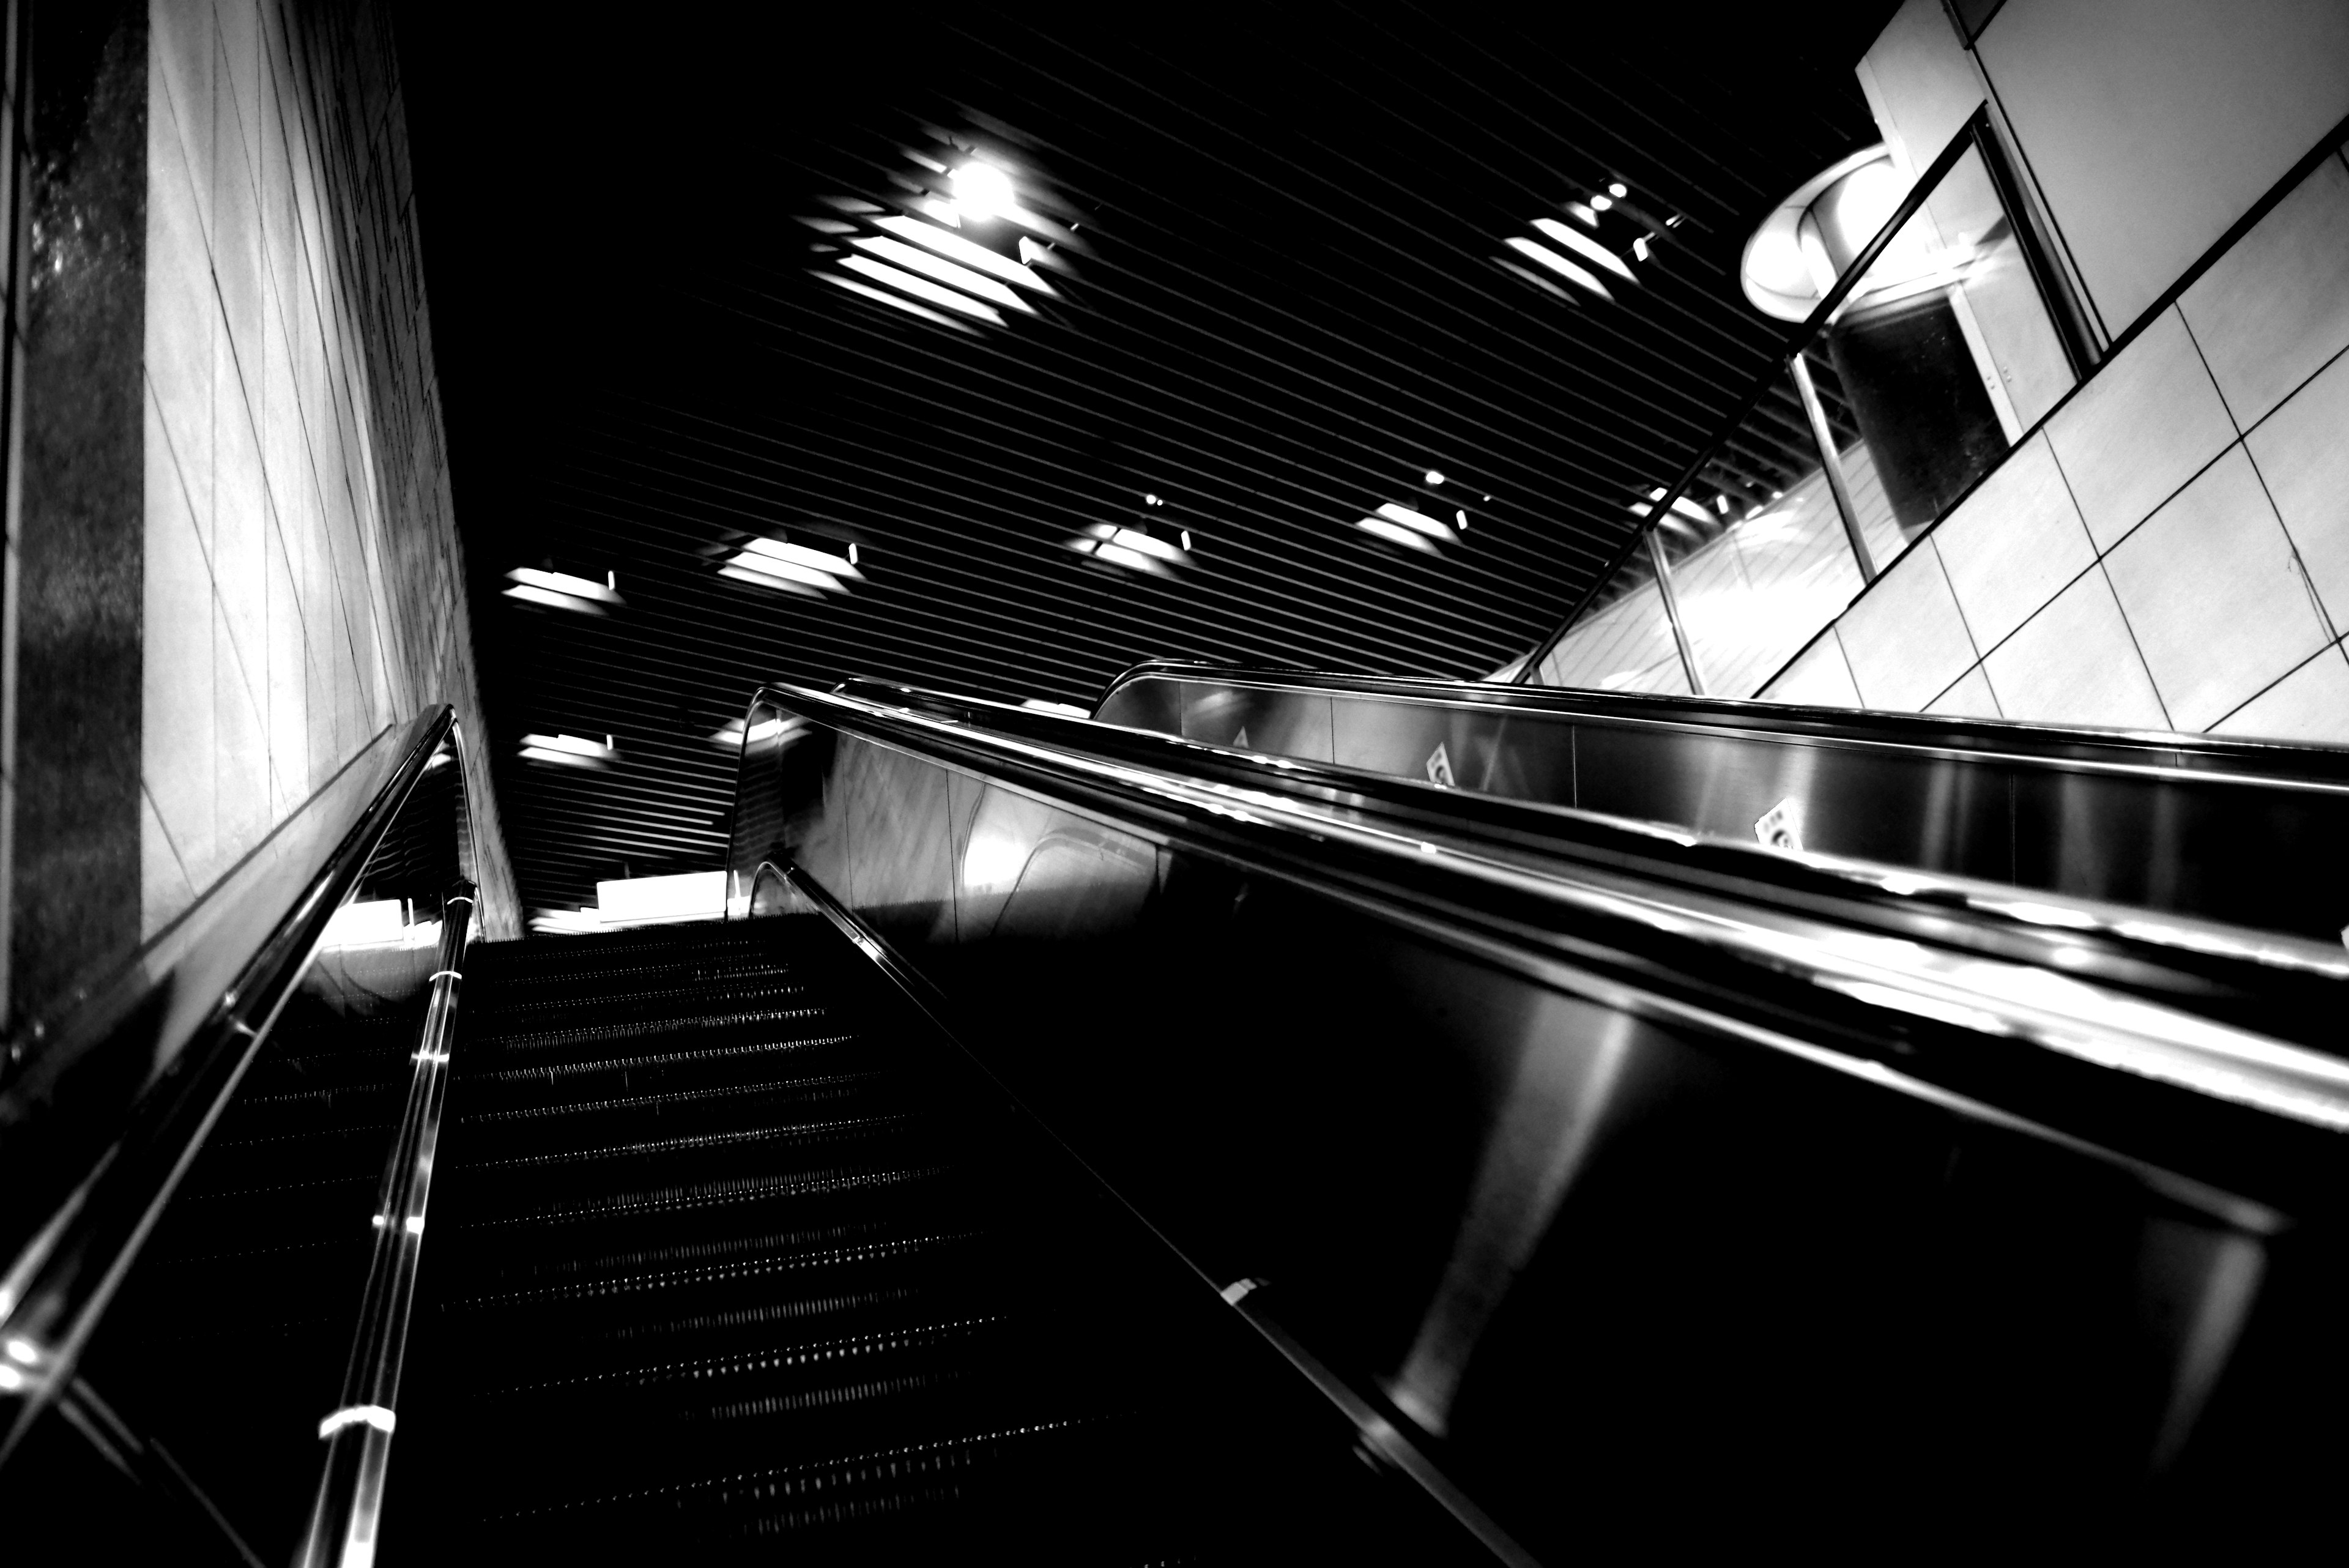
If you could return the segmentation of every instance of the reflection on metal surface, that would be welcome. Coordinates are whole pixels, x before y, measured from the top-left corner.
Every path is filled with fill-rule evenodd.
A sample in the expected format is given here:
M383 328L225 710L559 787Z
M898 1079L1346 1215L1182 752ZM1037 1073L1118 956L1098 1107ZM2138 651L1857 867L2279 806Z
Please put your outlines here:
M1389 1391L1400 1409L1434 1435L1446 1434L1453 1402L1485 1329L1547 1233L1561 1201L1588 1159L1612 1103L1640 1025L1627 1014L1604 1014L1585 1004L1553 998L1525 1031L1516 1074L1483 1147L1482 1160L1439 1290Z
M1242 726L1254 749L1405 778L1425 778L1424 758L1444 745L1459 787L1751 840L1773 810L1791 813L1796 846L1815 855L1876 863L1866 874L1881 879L1892 867L2237 924L2235 932L2179 926L2177 940L2214 952L2259 949L2267 931L2316 939L2335 953L2349 905L2349 762L2338 752L2182 736L2066 731L2004 723L1786 709L1766 704L1232 670L1143 666L1114 683L1096 711L1099 721L1225 742ZM1983 901L1992 890L1888 882L1883 886Z
M1304 719L1331 691L1279 695L1200 681L1164 712L1188 740L899 690L867 697L770 688L750 711L807 720L808 739L772 758L746 747L730 887L748 913L781 864L864 926L866 949L988 1019L988 1064L1035 1096L1251 1324L1352 1419L1365 1444L1528 1558L1571 1550L1555 1477L1571 1473L1652 1510L1670 1481L1758 1505L1826 1469L1890 1518L1971 1500L2007 1528L2016 1477L2059 1474L2086 1497L2191 1461L2219 1406L2280 1365L2237 1353L2334 1172L2349 1120L2349 1061L2118 988L2164 950L2117 952L2115 911L1922 870L1768 852L1749 841L1756 812L1789 794L1699 796L1749 843L1436 794L1417 775L1437 744L1464 783L1491 776L1498 749L1428 702L1389 784L1230 749L1242 730L1350 744L1351 719ZM2232 985L2344 983L2284 939L2241 932L2246 973L2192 970ZM1919 907L1871 924L1886 899Z

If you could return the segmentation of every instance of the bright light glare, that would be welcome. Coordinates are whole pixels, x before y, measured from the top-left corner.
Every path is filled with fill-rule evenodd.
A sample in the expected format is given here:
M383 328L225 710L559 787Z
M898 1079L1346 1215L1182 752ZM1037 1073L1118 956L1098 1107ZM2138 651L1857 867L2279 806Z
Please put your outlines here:
M1090 720L1091 714L1086 709L1074 705L1031 698L1022 700L1019 705L1022 709Z
M894 215L879 220L877 226L937 252L955 262L1049 296L1055 293L1049 283L1027 265L1013 261L957 234L909 217Z
M1506 242L1510 247L1560 275L1603 298L1612 300L1612 296L1600 280L1589 271L1545 246L1521 236L1511 236Z
M839 577L858 581L864 580L852 557L840 556L786 541L764 537L757 537L746 542L743 547L745 553L787 561Z
M864 579L852 555L845 557L781 540L761 537L750 539L719 568L720 575L774 590L815 597L849 592L844 580L860 582Z
M327 949L398 942L405 936L404 906L398 899L348 902L334 912L320 940Z
M1424 475L1424 482L1430 485L1440 485L1444 483L1444 475L1439 471L1429 469Z
M861 254L843 257L841 265L918 298L934 303L1000 327L1006 322L994 307L958 292Z
M1407 528L1414 529L1434 539L1443 539L1448 535L1444 525L1432 516L1390 502L1376 508L1378 515Z
M36 1347L28 1339L20 1336L12 1338L6 1343L5 1351L8 1357L23 1365L30 1366L36 1364L39 1358Z
M1621 182L1611 182L1608 187L1608 192L1610 197L1620 199L1628 196L1628 187Z
M1535 225L1540 232L1571 250L1630 281L1638 282L1636 275L1617 254L1575 229L1554 219L1543 217L1535 220Z
M723 916L725 872L710 871L602 881L597 883L599 929L690 920L717 919Z
M12 1392L21 1389L26 1380L22 1373L13 1366L0 1365L0 1391Z
M1376 536L1403 546L1433 555L1438 553L1434 545L1423 535L1412 529L1400 526L1381 517L1366 516L1357 521L1356 526Z
M1468 521L1464 509L1455 510L1455 519L1459 530L1464 533L1468 530Z
M974 160L957 168L950 176L957 210L963 218L980 220L1009 215L1016 208L1016 197L1010 179L1002 170L984 161Z
M805 720L794 716L790 718L772 718L763 721L750 729L748 738L751 743L761 743L789 735L796 735L809 727ZM736 719L709 737L711 743L728 751L740 751L746 739L742 720Z
M625 602L613 587L604 584L562 573L523 567L511 570L506 576L513 585L503 591L506 596L557 608L598 615L606 613L603 607Z
M607 767L617 756L616 747L607 740L602 742L562 733L548 735L531 733L523 737L521 753L524 759L561 765L598 769Z
M1603 212L1610 209L1614 202L1609 196L1602 194L1593 194L1588 204L1595 211Z
M1011 308L1032 311L1034 307L1013 293L1002 282L930 252L886 236L865 236L853 242L857 247L967 293Z

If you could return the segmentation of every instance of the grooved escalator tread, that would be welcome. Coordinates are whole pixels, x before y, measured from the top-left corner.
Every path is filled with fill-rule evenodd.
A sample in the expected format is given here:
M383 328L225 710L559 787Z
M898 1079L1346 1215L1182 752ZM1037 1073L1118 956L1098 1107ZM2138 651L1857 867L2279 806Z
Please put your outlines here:
M842 986L842 944L819 919L788 918L757 924L477 950L468 975L401 1430L404 1451L433 1453L429 1480L395 1489L388 1561L562 1556L596 1562L689 1552L698 1558L874 1563L992 1555L1039 1561L1254 1560L1237 1500L1262 1501L1198 1428L1210 1376L1158 1314L1133 1240L1108 1223L1098 1195L1006 1144L1001 1112Z

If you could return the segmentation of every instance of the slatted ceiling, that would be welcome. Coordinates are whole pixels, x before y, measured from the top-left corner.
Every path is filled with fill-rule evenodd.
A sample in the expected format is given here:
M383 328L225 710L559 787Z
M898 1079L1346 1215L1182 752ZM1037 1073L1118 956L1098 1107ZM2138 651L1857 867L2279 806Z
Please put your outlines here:
M1630 537L1633 502L1671 479L1766 361L1779 329L1744 306L1733 278L1745 231L1787 189L1873 135L1849 68L1891 7L1836 10L1806 49L1743 39L1707 46L1739 71L1692 64L1678 32L1605 44L1578 32L1456 34L1425 13L1282 9L1146 37L1112 21L1041 32L1012 19L735 17L690 45L655 33L554 37L460 6L415 9L402 41L429 290L506 828L531 907L589 902L595 879L718 865L734 759L708 741L764 679L824 685L861 673L1017 699L1086 704L1118 668L1152 654L1452 676L1483 674L1525 651ZM823 282L844 239L799 221L867 203L905 213L941 131L996 147L1077 232L1036 311L968 331L942 328ZM1661 228L1638 279L1568 303L1502 270L1507 242L1619 178ZM865 580L843 596L800 597L719 577L717 567L748 535L784 534L836 553L856 540ZM1194 535L1189 559L1164 580L1081 558L1067 545L1102 524ZM500 597L507 569L546 563L596 581L615 571L625 604L597 618ZM1471 521L1435 557L1382 543L1353 525L1385 502ZM527 764L516 753L524 732L616 736L619 759L602 772ZM1766 482L1779 442L1808 439L1791 405L1726 465ZM1642 229L1616 213L1599 237L1621 255Z

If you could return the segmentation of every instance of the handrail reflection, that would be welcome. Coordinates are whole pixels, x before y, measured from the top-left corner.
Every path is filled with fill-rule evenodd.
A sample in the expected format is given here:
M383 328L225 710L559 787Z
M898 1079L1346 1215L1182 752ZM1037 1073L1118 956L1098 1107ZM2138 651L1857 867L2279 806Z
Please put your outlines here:
M388 729L198 903L95 990L80 1011L42 1044L41 1055L0 1094L5 1174L21 1182L11 1201L43 1206L0 1280L0 1396L11 1407L0 1442L3 1464L39 1416L70 1386L82 1349L254 1057L307 961L418 781L455 731L454 709L436 704L402 731ZM126 1081L136 1093L125 1105L114 1089Z
M455 1035L458 1001L477 896L471 884L460 884L445 900L439 957L416 1052L406 1108L381 1179L373 1218L374 1247L358 1325L338 1406L320 1422L319 1435L329 1445L299 1563L305 1568L361 1568L373 1562L378 1540L398 1398Z

